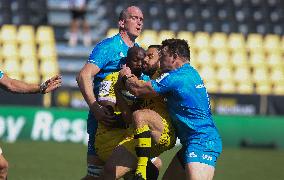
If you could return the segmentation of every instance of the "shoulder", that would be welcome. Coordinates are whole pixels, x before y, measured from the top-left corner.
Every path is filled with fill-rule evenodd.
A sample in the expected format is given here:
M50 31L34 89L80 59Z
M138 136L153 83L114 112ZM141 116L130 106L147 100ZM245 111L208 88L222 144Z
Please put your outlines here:
M116 43L117 43L119 38L116 36L119 36L119 34L116 35L112 37L107 38L101 41L97 44L95 48L99 48L97 47L101 48L105 48L103 47L108 48L110 46L111 46Z

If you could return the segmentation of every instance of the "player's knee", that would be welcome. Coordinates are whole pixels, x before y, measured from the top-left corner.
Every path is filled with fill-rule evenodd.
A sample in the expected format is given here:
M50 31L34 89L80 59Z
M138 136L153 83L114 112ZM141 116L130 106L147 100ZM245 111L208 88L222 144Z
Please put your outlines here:
M143 110L138 110L134 112L133 115L133 120L135 124L140 125L144 125L145 121L145 113L144 115L145 111Z
M4 169L8 169L8 162L3 158L1 158L0 164L0 168L1 170Z
M1 179L6 179L8 172L8 162L4 159L2 159L0 163L0 179L3 178Z

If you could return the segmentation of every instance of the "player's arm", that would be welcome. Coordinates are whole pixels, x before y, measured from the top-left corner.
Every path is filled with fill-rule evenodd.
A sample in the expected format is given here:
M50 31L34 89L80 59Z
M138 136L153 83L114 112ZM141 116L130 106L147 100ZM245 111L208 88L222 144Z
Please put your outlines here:
M126 89L132 94L135 96L140 97L151 97L158 96L158 93L156 93L151 84L151 82L147 82L139 80L136 76L132 74L130 68L126 66L122 66L124 67L120 70L119 76L122 80L125 85Z
M57 88L61 85L62 79L61 81L61 76L57 75L46 81L40 85L36 84L32 84L24 82L19 80L13 79L4 74L2 78L0 80L0 87L7 91L14 93L27 93L31 94L36 93L43 93L41 94L47 93Z
M124 76L123 78L125 82L126 89L135 96L140 97L153 97L158 96L158 94L153 88L150 81L146 82L138 79L135 75L130 75L132 76Z
M123 119L127 124L131 124L132 122L132 113L133 113L127 102L124 98L122 94L122 93L121 89L122 91L123 83L122 85L121 80L117 80L119 81L115 84L114 88L116 96L116 103L119 108L120 112L121 111L123 118Z
M97 101L93 91L92 80L92 79L100 70L100 69L97 65L90 63L86 63L79 73L76 78L77 83L82 94L90 109L94 114L97 120L101 122L105 125L111 125L113 121L112 118L113 118L110 114L107 108L104 107L100 105Z
M86 63L82 69L81 69L76 78L77 83L82 94L87 104L89 105L90 109L98 104L95 97L93 90L92 82L93 78L100 70L100 69L97 65L90 63Z

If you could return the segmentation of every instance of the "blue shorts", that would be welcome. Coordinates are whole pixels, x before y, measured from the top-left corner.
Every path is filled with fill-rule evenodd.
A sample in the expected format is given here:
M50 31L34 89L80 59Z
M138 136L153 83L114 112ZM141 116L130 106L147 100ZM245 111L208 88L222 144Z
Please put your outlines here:
M88 149L87 154L90 155L96 155L95 146L95 137L98 125L98 123L93 114L94 113L89 112L87 122L87 132L89 136L88 139Z
M193 162L198 162L206 164L215 167L217 159L219 156L222 150L222 143L221 138L209 138L199 137L201 138L194 137L196 138L190 140L187 144L188 145L184 145L178 155L183 164L187 164Z
M222 151L222 141L218 131L214 126L210 126L204 127L198 131L192 129L187 125L184 123L180 121L176 121L175 126L176 127L178 136L182 145L182 149L178 152L178 157L182 164L188 164L192 162L198 162L206 164L215 167L217 159Z

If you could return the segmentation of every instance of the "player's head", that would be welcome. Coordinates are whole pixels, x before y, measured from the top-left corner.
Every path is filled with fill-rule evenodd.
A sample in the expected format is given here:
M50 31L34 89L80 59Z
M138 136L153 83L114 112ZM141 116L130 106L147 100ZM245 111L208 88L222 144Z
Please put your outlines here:
M190 61L190 50L187 41L180 39L167 39L162 42L162 45L160 49L160 66L162 71L165 72L175 69L181 65L182 64Z
M143 48L135 46L134 46L130 48L127 53L126 64L131 70L131 72L135 75L139 77L141 75L142 71L142 62L145 56L145 50Z
M120 32L123 31L127 33L130 36L135 38L139 36L142 30L143 26L143 20L144 20L142 11L138 7L134 6L131 6L121 11L119 18L119 22L118 23Z
M150 76L152 75L158 70L160 66L159 55L159 48L162 46L158 45L150 45L147 50L146 53L146 55L143 61L142 62L142 69L143 73Z

